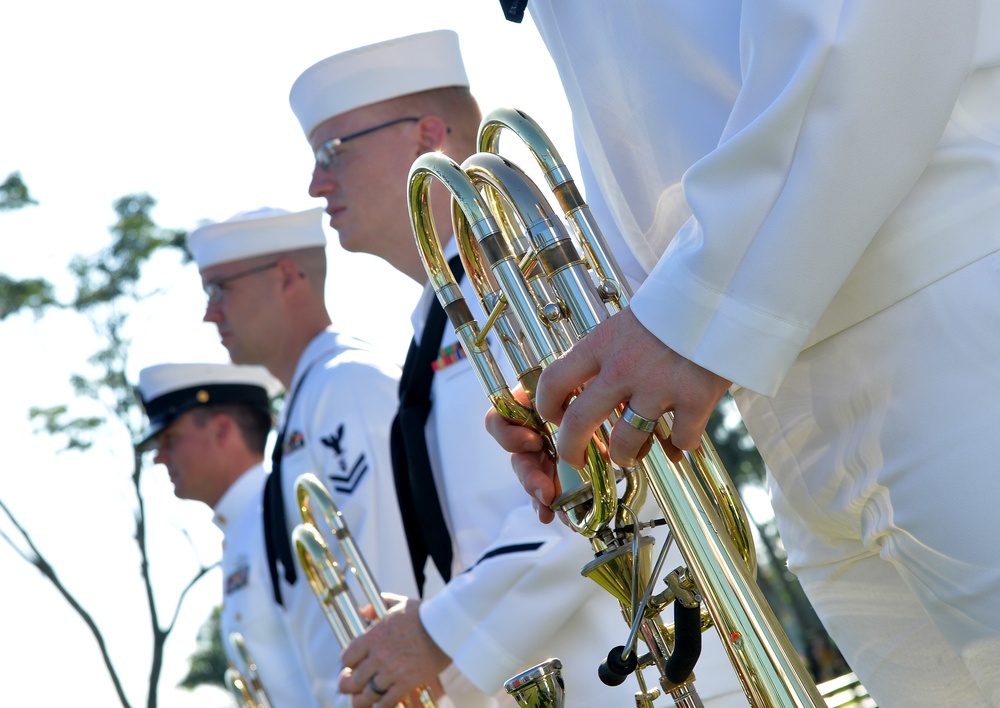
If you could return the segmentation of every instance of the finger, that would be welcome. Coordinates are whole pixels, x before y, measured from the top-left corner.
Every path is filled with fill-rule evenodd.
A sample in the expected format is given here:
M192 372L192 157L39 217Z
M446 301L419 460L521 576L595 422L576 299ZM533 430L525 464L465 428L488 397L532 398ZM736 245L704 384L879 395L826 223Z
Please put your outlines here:
M357 672L361 667L362 662L368 658L369 652L369 638L367 634L363 634L355 639L343 650L341 657L341 661L344 666ZM357 691L350 691L353 693L359 692L363 686L363 680L357 687ZM361 674L366 676L374 673L374 669L368 674Z
M396 688L395 684L389 685L381 685L386 679L376 675L367 682L365 690L362 695L371 699L371 705L376 706L396 706L406 693Z
M378 708L394 708L408 695L408 691L399 689L394 685L383 695L378 697L378 700L372 705Z
M647 455L653 445L654 437L650 436L642 446L638 454L637 459L641 460Z
M625 417L619 417L612 430L609 442L611 460L621 466L628 467L633 466L647 454L651 447L654 433L634 427L641 422L637 418L635 423L629 423ZM655 421L660 417L647 402L647 408L643 409L643 403L636 403L631 401L627 404L633 413L644 419Z
M674 462L679 462L683 456L682 451L675 446L668 435L661 435L661 431L665 429L659 425L654 433L659 442L659 444L668 458ZM652 438L650 441L652 445ZM640 453L644 455L646 453Z
M573 394L600 372L600 362L597 349L601 339L598 333L598 328L579 341L563 356L545 367L541 374L535 396L535 406L541 418L561 426L567 402Z
M674 413L670 439L673 445L680 450L693 450L700 446L702 437L709 421L714 404L709 404L709 407L700 409L678 408Z
M486 414L485 423L486 430L498 443L503 449L511 453L528 452L538 452L544 449L542 437L534 430L511 422L499 414L496 410L491 408Z
M555 468L551 459L543 453L523 453L511 455L511 464L524 490L531 496L533 507L537 516L542 523L550 523L554 517L549 507L559 492L558 481L555 477Z
M612 377L601 376L591 381L588 385L572 402L564 413L556 438L556 446L559 457L575 469L581 469L586 461L586 453L596 431L628 396L618 385ZM641 443L640 439L635 446L636 450Z
M371 694L371 692L366 689L360 693L354 694L351 702L352 708L369 708L374 705L376 697Z
M532 506L535 513L540 522L544 524L551 523L555 516L555 513L547 506L542 504L535 499L532 499Z
M348 667L341 670L338 682L338 689L340 693L348 695L356 695L360 693L364 690L364 682L359 682L357 678L361 675Z
M554 499L557 493L557 485L555 477L555 467L553 462L547 455L537 452L532 453L516 453L511 455L511 465L524 490L533 498L546 505L550 504Z
M373 706L378 705L395 706L397 701L387 702L394 688L392 685L393 679L384 672L367 673L362 667L356 670L344 669L341 673L338 688L342 694L352 695L352 706ZM362 676L368 676L367 680L362 680Z

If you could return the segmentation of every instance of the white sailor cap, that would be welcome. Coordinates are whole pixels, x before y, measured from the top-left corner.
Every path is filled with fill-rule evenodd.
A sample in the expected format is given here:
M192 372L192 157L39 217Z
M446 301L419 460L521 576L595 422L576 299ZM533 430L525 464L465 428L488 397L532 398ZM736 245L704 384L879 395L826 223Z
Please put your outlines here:
M400 96L438 88L469 85L460 50L458 35L452 30L437 30L393 39L342 52L322 60L305 70L292 85L289 98L291 107L308 139L320 124L333 117L354 109Z
M148 427L136 444L142 450L154 437L167 428L182 414L202 405L233 403L245 403L270 414L270 399L281 391L281 385L263 366L199 363L167 363L141 369L139 376L138 393L149 421Z
M264 208L239 213L224 221L205 225L194 230L187 236L187 246L200 270L219 264L268 254L309 248L326 246L326 237L323 227L323 206L300 212L291 212L282 209Z

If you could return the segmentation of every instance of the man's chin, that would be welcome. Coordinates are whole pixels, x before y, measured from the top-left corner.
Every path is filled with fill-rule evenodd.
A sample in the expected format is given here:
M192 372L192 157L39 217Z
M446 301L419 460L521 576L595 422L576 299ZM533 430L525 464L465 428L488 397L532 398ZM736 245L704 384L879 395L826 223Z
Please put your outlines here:
M234 343L226 338L222 338L222 344L229 354L231 363L241 365L247 363L242 359L246 358L242 354L238 347L236 347Z
M357 239L353 239L348 235L346 236L338 232L338 242L342 250L353 253L363 252Z
M356 237L349 235L345 236L338 234L338 242L342 250L353 253L372 255L383 259L383 256L373 251L371 247L372 242L364 238Z

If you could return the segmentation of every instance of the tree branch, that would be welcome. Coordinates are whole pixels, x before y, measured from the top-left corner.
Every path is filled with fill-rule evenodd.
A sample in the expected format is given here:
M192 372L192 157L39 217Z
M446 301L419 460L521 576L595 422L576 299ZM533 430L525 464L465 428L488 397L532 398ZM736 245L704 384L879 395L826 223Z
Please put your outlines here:
M89 628L99 647L101 655L122 705L127 708L129 704L116 670L110 656L102 633L90 614L86 611L64 585L53 568L35 544L31 537L4 502L0 499L0 508L11 522L30 549L33 555L25 553L6 533L0 533L7 542L28 562L37 568L53 585Z

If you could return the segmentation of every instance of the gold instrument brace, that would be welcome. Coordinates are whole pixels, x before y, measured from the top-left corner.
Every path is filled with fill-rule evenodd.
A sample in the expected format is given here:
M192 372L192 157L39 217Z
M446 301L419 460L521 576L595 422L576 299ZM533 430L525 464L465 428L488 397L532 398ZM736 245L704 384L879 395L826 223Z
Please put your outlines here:
M442 182L451 194L454 231L464 266L487 316L485 330L492 328L531 402L540 370L563 354L575 341L628 304L629 288L586 204L554 147L539 127L523 112L504 108L490 113L480 125L479 151L460 165L438 152L421 155L410 168L409 207L416 243L431 282L492 405L506 418L542 433L551 452L555 428L514 397L447 265L431 212L429 189L433 179ZM599 559L614 555L615 561L599 572L601 585L625 588L615 593L630 624L644 622L641 635L655 655L651 633L669 637L670 629L656 629L663 603L655 600L638 608L635 581L639 560L628 546L639 547L638 538L623 542L629 509L639 508L644 489L651 490L688 567L674 577L675 587L667 601L686 592L703 601L708 613L705 624L714 624L752 706L823 706L824 701L753 579L756 564L753 542L743 507L707 435L700 449L673 463L656 439L649 454L636 468L619 469L608 462L592 442L586 468L577 474L560 465L559 477L564 492L554 505L566 512L574 529L590 539ZM504 128L523 140L539 164L572 231L572 236L535 185L517 166L498 155L499 135ZM605 445L616 414L597 433ZM669 415L658 421L664 440L669 433ZM616 484L624 478L626 491L619 500ZM661 674L660 685L669 692L674 688Z

